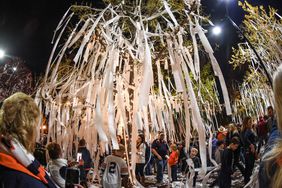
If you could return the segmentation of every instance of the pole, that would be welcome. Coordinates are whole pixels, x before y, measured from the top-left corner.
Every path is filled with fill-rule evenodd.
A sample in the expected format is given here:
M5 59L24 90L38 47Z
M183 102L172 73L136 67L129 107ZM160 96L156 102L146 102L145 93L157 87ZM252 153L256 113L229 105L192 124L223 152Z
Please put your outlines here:
M238 30L241 35L242 35L244 39L249 45L254 52L257 58L260 65L263 69L263 70L265 73L268 81L271 87L273 88L272 78L269 74L269 73L266 68L264 63L253 46L252 44L235 22L233 21L229 15L228 7L227 6L227 1L225 5L226 12L226 16L228 20L236 30Z

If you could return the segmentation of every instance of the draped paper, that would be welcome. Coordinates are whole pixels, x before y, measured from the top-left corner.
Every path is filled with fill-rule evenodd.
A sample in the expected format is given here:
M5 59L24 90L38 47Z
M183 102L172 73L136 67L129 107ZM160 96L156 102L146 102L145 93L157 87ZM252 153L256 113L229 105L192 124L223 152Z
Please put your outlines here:
M97 155L109 152L109 148L118 149L116 134L121 134L124 138L128 137L129 142L125 141L127 162L131 181L137 185L134 172L136 160L136 142L139 131L144 131L146 140L152 142L157 135L158 131L164 131L166 139L176 142L184 140L188 152L191 138L199 137L199 148L202 165L200 174L203 178L207 170L207 157L211 157L211 149L207 155L206 144L208 139L210 149L211 131L213 124L212 119L216 119L215 107L219 111L221 110L218 97L209 102L201 93L201 88L206 89L201 82L201 66L199 49L202 44L213 67L214 75L219 77L225 101L225 109L229 115L231 111L228 94L222 73L199 21L204 18L196 12L185 10L184 18L188 20L186 27L180 25L174 11L167 1L163 0L160 10L149 16L142 14L141 3L134 7L134 11L128 14L122 10L123 6L108 5L104 10L93 10L83 19L79 19L69 10L64 16L57 27L54 47L51 53L46 72L36 95L36 101L48 117L48 140L56 141L62 146L63 156L69 159L73 158L73 150L77 148L79 139L84 138L87 142L91 155L98 160ZM130 22L133 28L124 35L124 28L125 20ZM157 22L155 29L151 29L147 23L153 20ZM186 35L191 36L192 44L185 44ZM74 21L78 22L73 28L69 25ZM69 34L66 30L68 26L73 29ZM208 92L218 92L215 85L214 90ZM197 10L201 6L197 0ZM186 1L187 5L194 2ZM94 175L97 176L97 166ZM196 83L198 90L193 87ZM63 41L63 36L68 38ZM254 99L251 103L257 103ZM205 118L202 114L206 114Z

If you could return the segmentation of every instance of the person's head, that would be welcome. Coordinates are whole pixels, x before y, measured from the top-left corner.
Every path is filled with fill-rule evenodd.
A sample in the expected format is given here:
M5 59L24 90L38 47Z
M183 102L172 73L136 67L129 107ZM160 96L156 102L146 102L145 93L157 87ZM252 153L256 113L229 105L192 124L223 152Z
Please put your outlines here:
M38 124L39 117L40 115L40 111L38 107L32 98L24 93L18 92L7 98L3 103L0 113L0 134L6 136L10 136L18 140L29 152L33 152L35 146L36 128Z
M59 144L55 143L49 143L47 147L48 153L51 159L53 160L57 159L61 157L61 154L62 152Z
M263 121L264 119L264 117L263 116L259 116L259 121Z
M124 145L120 144L119 145L119 149L113 149L113 155L123 158L124 157L125 149Z
M267 109L267 114L269 117L273 117L274 115L274 110L272 106L268 106Z
M176 144L172 144L170 145L171 151L177 151L177 149L178 149Z
M81 139L79 142L79 147L86 147L86 143L85 139Z
M228 126L228 130L231 132L233 132L237 130L237 128L235 124L234 123L230 123Z
M163 132L160 132L159 134L159 138L160 140L164 140L165 136Z
M239 139L237 137L233 137L231 140L229 147L233 150L233 151L237 149L240 143Z
M145 141L144 135L143 134L139 134L137 139L137 143L144 143Z
M198 149L194 147L192 149L191 147L190 156L193 157L197 156L198 152Z
M225 146L223 141L217 141L216 145L217 145L218 148L223 149L224 149L224 145Z
M251 129L252 127L252 121L251 117L248 116L244 118L243 121L243 131L248 130L246 129Z
M122 143L122 139L121 135L117 135L117 140L118 144L121 144Z
M186 143L180 142L179 141L177 145L179 149L180 149L184 148L185 144Z

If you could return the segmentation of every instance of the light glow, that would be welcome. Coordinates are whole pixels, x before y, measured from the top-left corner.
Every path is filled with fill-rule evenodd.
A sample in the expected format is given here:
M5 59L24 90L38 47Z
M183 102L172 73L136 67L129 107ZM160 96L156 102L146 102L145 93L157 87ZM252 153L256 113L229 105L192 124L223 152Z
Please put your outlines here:
M0 59L2 59L5 55L5 51L0 49Z
M215 35L217 35L221 34L222 30L221 27L217 26L216 26L212 29L212 33Z

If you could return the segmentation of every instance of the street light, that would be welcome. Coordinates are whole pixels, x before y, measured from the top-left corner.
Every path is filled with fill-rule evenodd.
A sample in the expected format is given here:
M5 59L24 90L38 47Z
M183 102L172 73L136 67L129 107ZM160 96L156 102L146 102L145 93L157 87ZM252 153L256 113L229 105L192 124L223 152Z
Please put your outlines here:
M222 30L220 26L215 26L214 28L213 26L212 32L214 35L218 35L221 34Z
M5 51L1 49L0 50L0 59L4 58L5 54Z
M254 52L257 58L260 65L263 69L263 70L265 73L267 77L268 82L269 82L271 87L273 87L272 83L272 79L267 70L264 63L260 57L250 41L249 40L244 34L240 28L238 26L231 18L229 14L228 7L228 2L231 0L225 0L226 17L227 19L236 30L238 30L241 35L242 35L244 40L248 43L250 47Z

